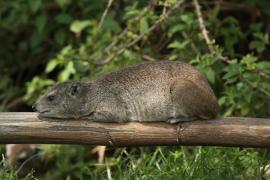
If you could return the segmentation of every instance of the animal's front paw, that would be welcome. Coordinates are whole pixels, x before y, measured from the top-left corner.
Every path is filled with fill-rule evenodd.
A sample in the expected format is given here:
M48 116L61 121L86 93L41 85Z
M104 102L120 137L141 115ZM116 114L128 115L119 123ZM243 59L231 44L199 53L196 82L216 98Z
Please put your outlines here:
M187 117L180 117L178 118L170 118L166 121L169 123L174 124L181 122L184 122L191 121L195 120L195 118Z

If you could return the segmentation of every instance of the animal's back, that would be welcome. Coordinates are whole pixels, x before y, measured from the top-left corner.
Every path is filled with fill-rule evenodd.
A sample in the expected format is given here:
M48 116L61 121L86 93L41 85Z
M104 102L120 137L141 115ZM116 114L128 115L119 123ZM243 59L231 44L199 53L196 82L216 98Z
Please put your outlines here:
M208 91L212 91L208 84L206 79L194 68L190 65L184 63L171 61L161 61L157 62L150 62L132 66L116 72L110 73L97 81L102 84L102 88L106 90L106 94L110 94L115 97L116 101L121 105L126 113L122 113L124 117L118 117L131 121L162 121L174 116L176 113L174 102L172 102L171 93L172 84L177 80L181 79L190 80L200 87Z

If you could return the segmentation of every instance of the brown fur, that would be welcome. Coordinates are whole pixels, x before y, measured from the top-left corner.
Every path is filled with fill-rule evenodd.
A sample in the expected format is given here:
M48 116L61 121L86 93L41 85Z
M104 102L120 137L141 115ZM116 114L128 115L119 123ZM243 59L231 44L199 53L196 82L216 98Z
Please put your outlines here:
M143 121L149 122L154 121L167 121L174 122L190 120L195 118L210 119L216 117L218 112L218 106L216 98L206 79L203 75L190 65L181 62L169 61L159 61L157 62L150 62L132 66L122 70L110 73L94 81L84 81L60 83L49 90L45 95L40 98L35 107L42 116L60 118L84 118L95 121L112 122L120 122ZM50 95L56 96L55 100L51 102L47 101Z

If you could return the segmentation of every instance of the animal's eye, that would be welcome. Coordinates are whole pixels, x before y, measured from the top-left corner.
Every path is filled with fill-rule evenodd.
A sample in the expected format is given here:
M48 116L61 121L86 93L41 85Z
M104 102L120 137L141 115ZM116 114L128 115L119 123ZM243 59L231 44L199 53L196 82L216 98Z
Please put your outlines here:
M77 85L73 85L71 88L71 95L73 96L77 94L78 90L78 86Z
M54 97L56 96L50 95L46 98L50 101L52 101L56 98Z

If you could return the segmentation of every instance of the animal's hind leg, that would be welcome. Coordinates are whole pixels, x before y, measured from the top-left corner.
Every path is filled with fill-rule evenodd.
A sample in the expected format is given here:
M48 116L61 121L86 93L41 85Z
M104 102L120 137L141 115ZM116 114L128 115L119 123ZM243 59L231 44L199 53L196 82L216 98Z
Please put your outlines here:
M210 87L204 85L200 86L199 86L192 81L191 80L183 79L179 79L174 82L171 86L170 90L171 94L172 102L174 106L175 113L175 117L173 117L180 120L178 121L182 121L186 120L188 121L198 119L209 119L213 118L217 116L218 108L218 106L216 98ZM175 120L171 121L175 123Z

